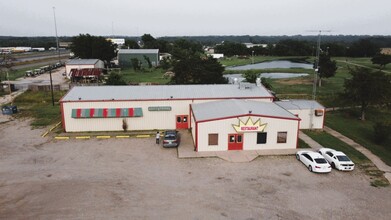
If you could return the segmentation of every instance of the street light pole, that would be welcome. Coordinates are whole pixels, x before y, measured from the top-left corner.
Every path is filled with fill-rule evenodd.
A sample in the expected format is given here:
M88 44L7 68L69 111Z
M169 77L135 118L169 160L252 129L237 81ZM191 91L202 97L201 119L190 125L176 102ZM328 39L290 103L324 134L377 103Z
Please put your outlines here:
M252 51L252 64L254 64L254 51Z

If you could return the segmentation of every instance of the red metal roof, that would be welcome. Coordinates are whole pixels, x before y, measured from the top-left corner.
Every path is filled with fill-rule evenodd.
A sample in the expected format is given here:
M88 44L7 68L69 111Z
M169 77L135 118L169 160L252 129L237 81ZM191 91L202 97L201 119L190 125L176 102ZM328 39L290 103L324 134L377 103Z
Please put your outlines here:
M97 68L90 68L86 69L71 69L70 73L71 77L75 77L92 76L100 76L102 73L101 69Z

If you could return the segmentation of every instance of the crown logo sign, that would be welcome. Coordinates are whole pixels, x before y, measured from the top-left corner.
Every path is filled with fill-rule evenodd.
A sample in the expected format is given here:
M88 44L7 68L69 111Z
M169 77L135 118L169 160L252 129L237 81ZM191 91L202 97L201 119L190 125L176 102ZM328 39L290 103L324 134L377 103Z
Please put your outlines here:
M238 125L232 124L232 125L236 132L240 133L247 132L263 132L267 125L267 123L261 124L260 118L256 121L254 123L250 116L245 123L239 119L239 123Z

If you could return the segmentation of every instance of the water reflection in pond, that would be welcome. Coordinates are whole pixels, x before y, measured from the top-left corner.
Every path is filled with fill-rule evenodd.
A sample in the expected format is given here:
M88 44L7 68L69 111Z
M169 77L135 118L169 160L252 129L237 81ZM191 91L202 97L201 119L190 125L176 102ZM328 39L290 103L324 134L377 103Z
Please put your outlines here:
M262 73L260 76L260 78L267 78L276 79L291 78L295 78L299 77L308 76L308 74L306 73ZM231 84L238 83L246 80L245 79L242 75L243 74L228 74L223 76L229 80L227 81Z
M295 68L312 69L314 65L305 63L300 63L289 61L271 61L269 62L265 62L253 64L246 65L240 66L230 67L226 67L226 70L241 70L260 69L264 69L283 68Z

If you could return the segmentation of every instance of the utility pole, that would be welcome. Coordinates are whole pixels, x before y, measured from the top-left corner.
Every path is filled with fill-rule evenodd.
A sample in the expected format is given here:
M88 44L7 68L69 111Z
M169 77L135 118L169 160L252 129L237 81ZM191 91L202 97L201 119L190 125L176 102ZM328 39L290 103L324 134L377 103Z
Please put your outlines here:
M54 19L55 29L56 39L58 55L59 63L61 63L60 54L59 46L59 42L57 32L56 18L55 13L55 7L53 7L53 11ZM54 96L53 87L52 76L52 72L51 68L49 72L50 78L50 84L51 94L52 102L52 106L54 106Z
M318 36L316 52L315 65L315 67L314 71L315 71L314 75L313 92L312 96L313 100L316 100L316 86L318 78L319 64L320 49L321 37L321 31L320 29Z
M61 63L60 53L59 46L59 41L57 32L56 17L55 11L55 7L53 7L54 20L55 28L56 40L58 55L59 62Z
M315 112L314 103L316 101L316 97L317 83L319 71L319 63L320 51L321 39L321 35L322 31L325 32L332 32L329 30L318 30L318 35L317 44L315 61L314 66L314 80L313 85L312 98L314 102L311 105L310 120L310 126L311 130L313 127L313 119ZM314 31L308 31L311 32L316 32Z

